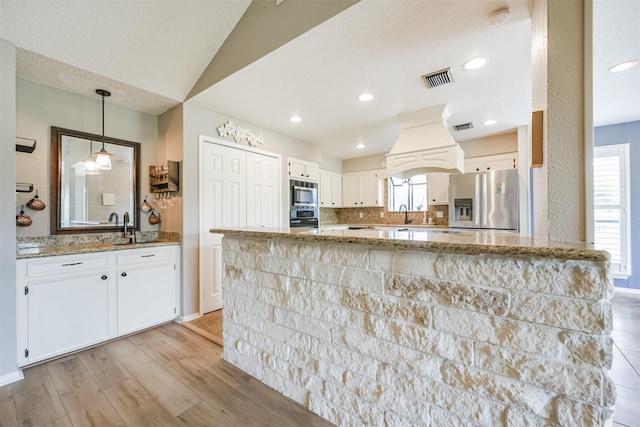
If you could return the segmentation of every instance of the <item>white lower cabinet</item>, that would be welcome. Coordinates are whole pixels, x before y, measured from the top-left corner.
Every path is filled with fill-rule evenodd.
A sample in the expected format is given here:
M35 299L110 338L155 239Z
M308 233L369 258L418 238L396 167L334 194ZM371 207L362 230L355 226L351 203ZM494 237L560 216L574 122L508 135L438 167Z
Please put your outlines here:
M149 327L176 318L173 294L174 282L173 277L175 269L172 253L164 248L160 251L143 250L130 254L118 254L117 287L117 302L118 336Z
M177 246L158 247L89 254L23 259L17 261L18 365L23 366L76 350L173 319L178 315L176 310L178 286L177 265Z

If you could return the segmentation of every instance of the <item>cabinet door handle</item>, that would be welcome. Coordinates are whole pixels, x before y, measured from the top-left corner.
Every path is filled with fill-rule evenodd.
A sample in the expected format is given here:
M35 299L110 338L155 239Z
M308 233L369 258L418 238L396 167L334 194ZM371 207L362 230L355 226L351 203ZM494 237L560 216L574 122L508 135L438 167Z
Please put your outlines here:
M108 276L106 275L102 275L101 278L103 280L107 280L108 278Z
M127 273L126 272L122 272L121 275L122 277L126 277L127 275Z
M141 255L141 257L153 257L156 255L154 254L150 254L146 255Z
M62 264L62 266L71 266L84 264L81 262L76 262L74 263L70 263Z

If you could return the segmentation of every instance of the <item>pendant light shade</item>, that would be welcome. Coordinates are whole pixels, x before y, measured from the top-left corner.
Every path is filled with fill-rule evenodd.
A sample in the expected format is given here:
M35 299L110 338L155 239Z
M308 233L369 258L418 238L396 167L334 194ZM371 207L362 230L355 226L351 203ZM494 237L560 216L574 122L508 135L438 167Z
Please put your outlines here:
M102 147L100 151L93 153L93 155L96 159L95 162L98 170L111 170L111 160L112 154L106 151L104 141L104 98L112 95L109 91L102 89L97 89L96 92L98 95L102 96Z
M92 154L92 143L93 141L91 139L90 144L90 150L89 155L84 161L84 166L83 170L85 175L96 175L99 173L96 162Z

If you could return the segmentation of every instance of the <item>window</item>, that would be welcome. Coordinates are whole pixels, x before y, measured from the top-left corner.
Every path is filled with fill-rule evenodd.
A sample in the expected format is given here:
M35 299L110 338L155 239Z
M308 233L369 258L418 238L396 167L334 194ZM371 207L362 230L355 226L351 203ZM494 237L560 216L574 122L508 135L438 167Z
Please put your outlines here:
M630 259L629 196L629 160L628 156L629 148L628 144L619 144L615 145L594 147L594 227L595 245L597 249L607 250L611 255L611 264L614 277L625 278L631 274L630 267Z
M420 211L427 210L427 174L416 175L408 179L404 179L389 177L388 181L389 205L389 210L394 211L398 211L401 205L406 205L409 211Z

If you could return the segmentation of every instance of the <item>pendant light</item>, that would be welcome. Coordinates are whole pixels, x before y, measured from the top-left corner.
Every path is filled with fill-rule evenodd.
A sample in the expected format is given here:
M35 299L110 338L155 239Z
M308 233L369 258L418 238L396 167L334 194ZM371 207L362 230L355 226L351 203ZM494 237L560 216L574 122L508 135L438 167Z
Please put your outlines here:
M104 143L104 98L112 95L109 91L102 89L97 89L96 92L98 95L102 96L102 147L100 151L92 154L96 157L96 161L97 169L102 170L111 170L111 160L112 154L108 153L105 148Z
M90 142L90 151L89 155L84 161L84 166L83 170L86 176L87 175L97 175L99 172L97 166L96 161L93 157L92 152L92 145L93 141L91 139Z

